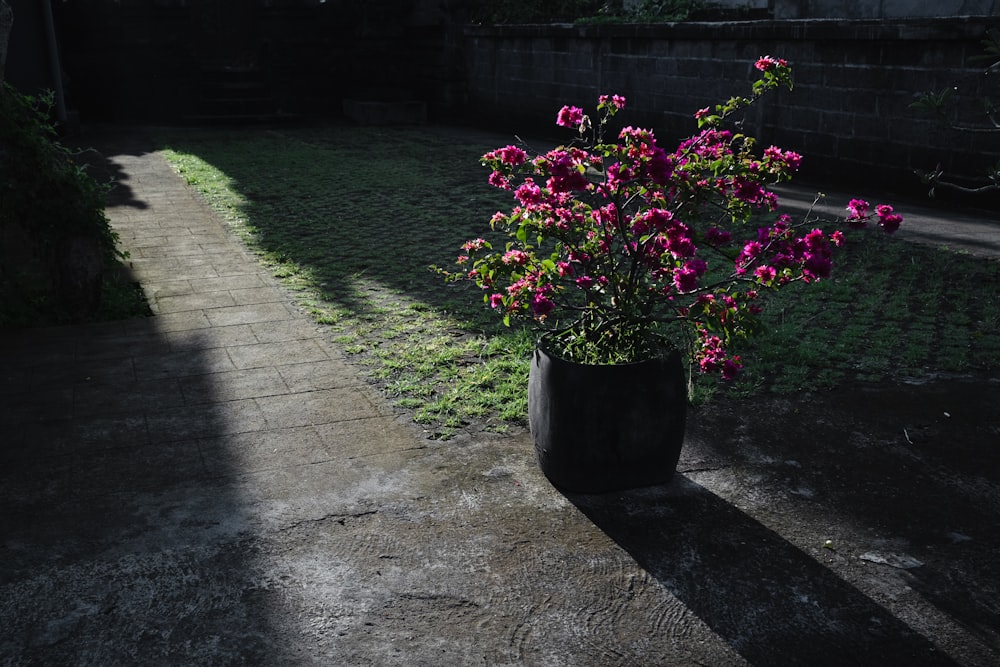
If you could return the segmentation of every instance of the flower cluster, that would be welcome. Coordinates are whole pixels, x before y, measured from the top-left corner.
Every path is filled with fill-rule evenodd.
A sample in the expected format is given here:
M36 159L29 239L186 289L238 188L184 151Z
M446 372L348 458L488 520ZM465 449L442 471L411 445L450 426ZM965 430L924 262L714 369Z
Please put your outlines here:
M844 242L840 230L824 230L811 215L799 221L777 213L778 199L771 186L789 178L801 165L802 155L773 146L757 153L754 139L725 129L724 120L779 85L791 86L790 69L786 61L765 55L754 64L761 74L751 98L735 98L722 105L695 113L700 130L671 151L662 148L651 130L625 126L611 142L603 139L610 121L627 103L620 95L601 95L596 127L581 107L565 106L557 113L556 124L579 131L578 141L530 157L522 147L511 145L486 153L481 162L491 170L489 182L512 193L516 205L494 215L490 225L508 236L502 248L480 238L466 243L459 261L466 270L450 277L472 279L485 291L484 300L510 323L512 317L530 320L548 332L550 347L567 358L588 363L625 363L661 353L664 345L688 342L694 364L703 372L734 378L741 366L740 357L730 352L733 342L754 330L762 293L797 282L810 283L830 277L834 249ZM869 203L855 199L848 206L847 225L860 226L875 218L885 232L894 232L902 219L889 205L879 205L871 213Z

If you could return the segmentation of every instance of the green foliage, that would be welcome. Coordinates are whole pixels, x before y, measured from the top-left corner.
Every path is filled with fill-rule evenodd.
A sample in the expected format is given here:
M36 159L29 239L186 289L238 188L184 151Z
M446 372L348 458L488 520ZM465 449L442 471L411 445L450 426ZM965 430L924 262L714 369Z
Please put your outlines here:
M116 247L117 237L110 227L104 212L107 187L94 180L74 158L72 151L57 141L56 130L48 118L53 99L50 93L41 97L22 95L5 83L0 102L0 188L0 224L9 224L16 221L32 226L33 231L52 244L68 233L82 233L99 239L105 256L109 260L122 256Z
M52 100L51 95L37 97L21 94L5 83L0 100L0 239L0 326L23 326L62 322L69 318L59 297L57 286L61 261L60 249L69 238L82 237L96 241L101 260L109 267L122 256L116 246L117 238L104 214L106 187L96 182L74 158L74 154L59 142L49 116Z

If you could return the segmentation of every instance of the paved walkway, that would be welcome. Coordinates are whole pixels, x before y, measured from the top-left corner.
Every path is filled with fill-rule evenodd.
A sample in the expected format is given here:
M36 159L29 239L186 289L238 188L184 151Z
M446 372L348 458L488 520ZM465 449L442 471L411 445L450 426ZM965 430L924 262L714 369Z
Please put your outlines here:
M895 602L867 588L874 579L895 587L907 564L857 574L855 557L837 570L819 536L904 559L892 535L854 524L833 530L828 517L807 519L800 504L787 514L795 528L784 531L773 510L727 499L735 484L722 455L693 434L681 467L688 473L666 488L599 501L563 496L540 477L526 435L461 437L447 443L431 442L364 382L314 323L162 159L138 139L107 148L126 186L108 212L157 315L141 320L20 332L0 336L0 456L0 661L4 664L633 665L846 664L989 664L1000 655L996 632L979 631L899 588ZM1000 228L969 219L981 248L1000 249ZM784 466L782 475L794 474L795 461L765 456L753 465ZM940 234L946 227L933 221L921 234ZM756 497L742 488L735 498Z

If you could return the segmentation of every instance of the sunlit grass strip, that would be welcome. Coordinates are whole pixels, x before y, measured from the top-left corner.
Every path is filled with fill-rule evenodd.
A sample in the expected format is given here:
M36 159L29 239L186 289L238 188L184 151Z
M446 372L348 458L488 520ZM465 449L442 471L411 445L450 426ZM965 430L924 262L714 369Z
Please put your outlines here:
M214 207L285 284L298 293L299 302L319 322L329 326L331 338L358 361L385 393L432 432L445 435L472 422L497 431L525 420L527 363L535 340L529 331L503 329L472 290L446 285L428 266L451 267L462 241L485 234L491 213L510 204L505 196L487 186L477 158L495 144L450 140L446 134L418 128L394 129L333 127L310 130L181 132L166 138L165 157ZM958 372L1000 368L1000 263L864 233L855 235L837 257L832 278L805 289L790 289L772 301L764 314L765 331L743 350L748 367L740 380L724 390L748 396L761 391L792 392L828 388L853 382L895 380L943 371ZM700 383L702 400L720 389L714 382Z

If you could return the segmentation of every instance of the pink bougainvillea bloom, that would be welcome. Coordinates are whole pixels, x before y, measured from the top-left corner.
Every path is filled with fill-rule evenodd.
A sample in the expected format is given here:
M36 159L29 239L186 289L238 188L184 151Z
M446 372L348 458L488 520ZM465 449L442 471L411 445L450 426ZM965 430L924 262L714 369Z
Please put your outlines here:
M813 229L804 236L803 240L806 246L810 251L815 252L821 251L825 249L827 245L824 233L819 229Z
M589 276L585 275L580 277L575 280L576 284L583 289L588 289L593 286L594 282L593 278Z
M773 70L779 67L787 67L788 63L785 59L777 58L767 55L768 56L763 56L758 59L755 64L756 69L764 72Z
M633 174L629 168L618 163L609 166L606 171L606 182L608 187L613 191L619 190L622 186L633 178Z
M750 204L756 204L762 201L765 191L762 185L758 182L754 180L741 177L737 177L733 181L734 190L733 191L734 196L741 201Z
M527 159L527 153L519 147L512 145L505 146L497 151L502 163L514 166L518 166L524 164Z
M724 380L732 380L737 377L742 368L741 358L738 355L731 358L724 360L722 364L721 375Z
M515 191L515 195L522 205L529 207L536 206L541 202L542 198L541 188L530 178L526 178L523 184L518 187Z
M632 146L655 145L655 138L652 132L648 130L631 126L626 126L619 133L619 139L625 146Z
M780 163L780 166L784 166L788 171L794 172L798 170L803 159L801 155L792 151L784 151L776 146L772 146L764 150L764 155L773 162Z
M799 154L792 151L785 151L783 155L785 162L788 166L789 170L793 171L798 171L802 161L802 155Z
M659 185L668 185L673 174L675 166L674 162L667 152L658 146L651 147L651 153L645 165L644 171L647 177L655 183Z
M694 118L699 120L709 115L710 111L709 107L705 107L695 112Z
M503 294L495 293L490 296L490 306L495 309L503 305Z
M561 108L557 115L557 125L565 127L571 127L576 128L583 122L584 114L581 108L567 105Z
M523 265L527 263L529 259L529 255L523 251L514 249L516 250L511 250L505 253L501 259L504 264L511 265L511 264L518 265Z
M706 231L705 238L709 245L714 246L719 246L727 244L731 241L731 234L729 231L721 229L717 227L712 227Z
M879 223L885 232L888 234L895 232L899 227L903 220L902 216L897 214L891 214L880 218Z
M558 261L557 264L557 270L560 277L564 277L571 276L574 272L572 265L568 262L564 261Z
M840 230L836 230L830 234L830 240L835 246L840 247L844 242L845 238L843 234Z
M493 171L488 178L489 184L501 189L509 190L511 186L506 177L498 171Z
M609 95L605 94L599 96L599 105L607 106L609 103L618 110L624 109L626 104L626 98L620 95Z
M546 154L543 160L536 162L543 169L547 169L550 175L546 185L550 192L557 194L568 193L572 191L588 190L591 186L585 175L584 161L588 158L588 153L576 149L568 150L553 150Z
M697 259L688 261L683 267L678 268L674 271L673 282L677 289L681 292L690 292L698 289L698 279L704 272L706 267L704 261Z
M829 257L819 254L810 254L805 259L803 266L803 279L807 282L811 282L823 278L828 278L831 272L832 266L832 261Z
M491 151L485 154L482 159L486 161L498 160L505 164L513 166L518 166L525 163L527 159L527 153L522 149L513 145L508 146Z
M637 234L643 235L653 231L661 232L665 230L673 218L673 213L668 210L657 208L650 208L636 215L632 223L632 230Z
M466 242L462 247L463 250L471 252L481 250L487 246L487 242L483 238L478 238Z
M754 272L755 277L763 284L771 284L776 277L777 273L773 267L764 265L765 266L759 266Z
M746 268L756 259L762 250L762 244L756 241L751 241L746 244L735 262L737 273L741 275L746 272Z
M890 234L896 231L899 227L903 219L900 215L893 212L894 210L891 205L881 204L876 207L876 213L879 219L878 224L882 227L885 232Z
M672 220L669 227L666 232L668 242L667 246L670 252L675 258L686 257L691 257L698 251L690 235L690 229L680 221Z
M849 213L848 221L857 221L861 220L867 216L870 205L867 201L859 199L851 199L848 203L846 207Z
M531 307L533 314L538 318L543 318L549 314L555 307L555 303L542 292L538 291L532 298Z

